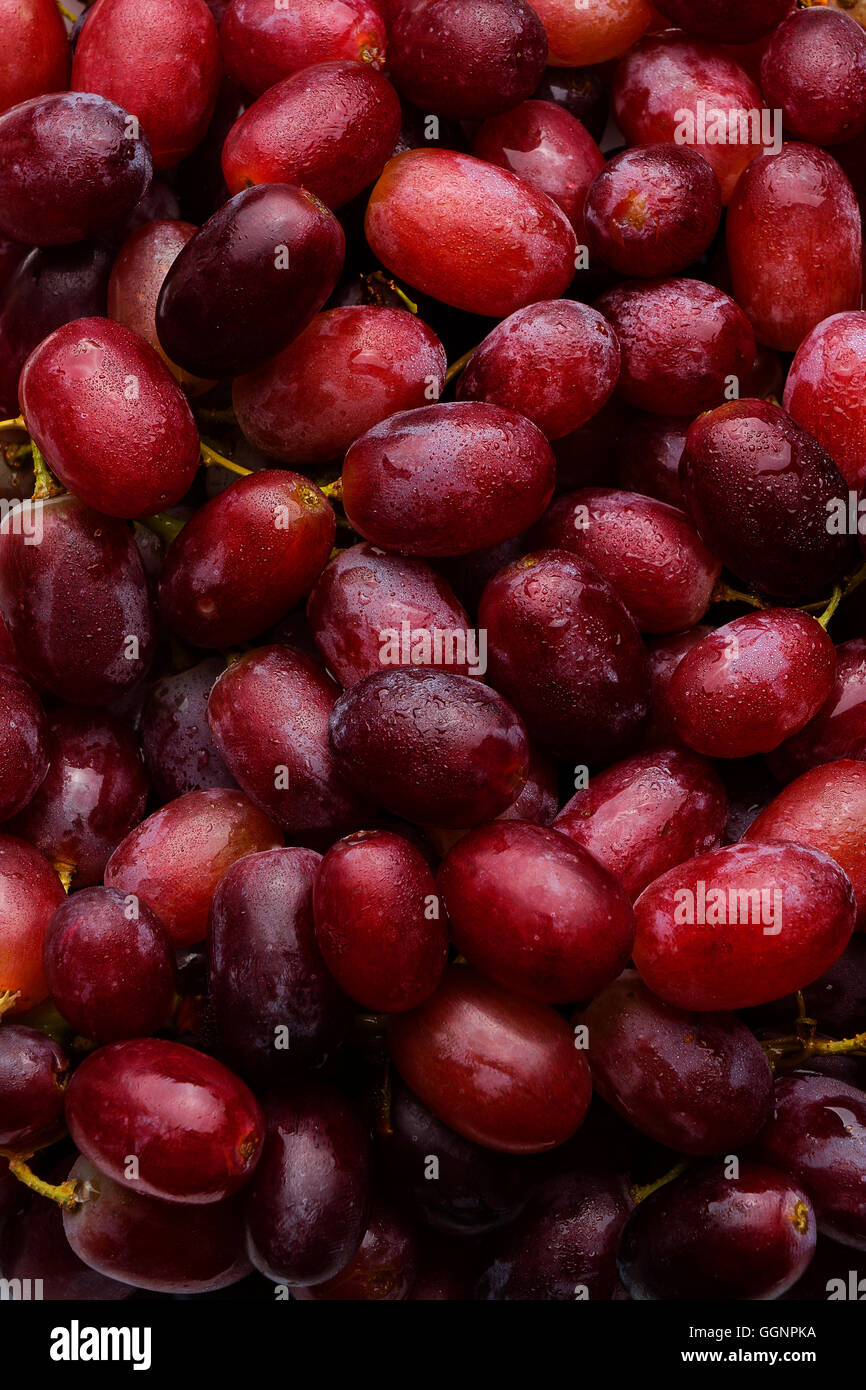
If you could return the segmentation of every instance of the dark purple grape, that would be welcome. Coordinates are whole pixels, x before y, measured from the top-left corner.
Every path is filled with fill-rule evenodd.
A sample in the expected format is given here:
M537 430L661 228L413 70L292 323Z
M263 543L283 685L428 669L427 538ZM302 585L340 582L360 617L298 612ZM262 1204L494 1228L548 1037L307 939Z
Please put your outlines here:
M414 1228L402 1212L378 1196L373 1203L370 1221L359 1250L340 1273L323 1283L296 1289L294 1296L300 1301L398 1301L406 1298L415 1279L417 1256L417 1238Z
M69 1060L59 1045L43 1033L33 1028L8 1022L0 1028L0 1148L28 1153L53 1141L63 1132L64 1093L69 1077Z
M225 669L224 661L213 656L184 671L163 677L153 685L142 712L141 733L143 751L154 789L162 800L171 800L190 791L232 787L235 783L216 748L207 720L207 703L212 686Z
M0 664L0 821L7 820L28 804L44 780L48 769L48 735L43 708L34 691L10 666Z

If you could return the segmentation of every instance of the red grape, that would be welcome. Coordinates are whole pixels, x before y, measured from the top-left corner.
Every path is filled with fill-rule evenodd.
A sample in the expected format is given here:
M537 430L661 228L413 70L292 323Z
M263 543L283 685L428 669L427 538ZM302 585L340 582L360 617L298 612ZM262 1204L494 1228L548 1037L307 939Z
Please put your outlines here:
M9 512L0 523L0 607L23 670L38 685L75 704L106 705L136 685L149 668L154 646L153 620L142 563L130 530L123 521L97 513L69 494L33 504L29 513ZM41 534L40 544L32 544L31 535Z
M317 198L301 189L278 183L246 189L221 206L180 252L167 274L157 301L156 324L160 342L169 359L187 371L206 379L238 375L259 366L299 335L323 305L335 285L343 263L346 239L334 215Z
M441 1120L465 1137L488 1148L511 1153L538 1153L563 1143L580 1127L591 1097L588 1062L576 1048L567 1022L549 1005L511 995L467 967L450 966L435 994L413 1012L393 1016L389 1022L389 1045L394 1064L406 1083Z
M250 1263L244 1250L242 1201L238 1196L203 1206L162 1201L113 1180L84 1157L78 1157L69 1174L70 1180L85 1185L86 1200L63 1214L63 1228L73 1252L91 1268L113 1280L121 1280L137 1288L178 1295L200 1294L232 1286L249 1273Z
M697 623L707 611L722 566L704 544L683 511L641 494L601 488L581 490L558 498L528 537L533 548L564 550L591 562L619 594L641 632L678 632Z
M43 968L42 950L45 930L56 907L64 900L65 894L57 873L38 851L22 840L7 834L0 834L0 997L7 992L18 996L11 1011L13 1015L25 1012L46 998L48 990Z
M797 138L821 145L833 145L851 140L866 129L866 33L849 14L817 9L813 11L794 10L773 32L761 63L761 85L768 103L782 110L786 129Z
M549 102L531 100L483 123L475 139L472 153L478 158L510 171L548 196L563 210L574 228L579 244L583 243L586 233L584 214L587 193L594 179L604 167L604 158L596 143L580 122L564 109Z
M854 639L837 647L837 667L834 685L825 703L808 724L778 747L769 757L770 770L781 781L786 782L812 768L841 759L866 760L866 639Z
M698 7L690 0L655 0L655 6L672 24L694 33L712 42L729 45L749 43L768 34L793 6L795 0L702 0Z
M731 1178L724 1163L703 1164L651 1195L635 1209L623 1231L618 1258L619 1271L631 1299L640 1301L705 1300L769 1300L777 1298L798 1280L813 1257L817 1235L814 1213L804 1192L776 1169L750 1162L740 1162L738 1176Z
M535 0L534 6L546 28L550 47L550 63L557 68L603 63L620 56L646 31L653 19L653 12L646 0L593 0L592 6L575 4L574 0Z
M727 250L734 296L753 324L757 340L768 346L793 353L816 325L832 314L860 308L863 274L861 216L854 192L840 165L828 154L812 145L791 142L777 154L766 153L746 170L732 199L727 220Z
M10 1280L32 1281L33 1298L39 1297L38 1288L43 1299L60 1302L91 1301L120 1301L130 1298L134 1291L131 1286L102 1275L83 1262L71 1247L64 1233L63 1212L60 1206L35 1194L28 1194L18 1181L13 1180L23 1201L4 1241L3 1256L3 1274ZM39 1174L52 1184L66 1181L69 1168L69 1156Z
M682 32L648 35L633 46L620 63L614 79L613 102L615 118L628 143L637 146L670 141L691 146L710 163L718 178L724 205L729 202L743 170L768 143L767 116L759 88L742 66L724 51Z
M225 13L220 23L220 41L226 69L245 89L257 96L297 70L332 60L357 60L379 69L384 61L386 41L385 23L376 0L295 0L291 6L276 6L272 0L224 0Z
M550 439L559 439L582 426L603 407L616 386L620 368L620 351L615 335L602 315L585 305L565 299L534 304L516 312L497 326L478 348L459 380L457 395L460 400L481 401L524 414Z
M71 1136L83 1155L116 1182L136 1192L178 1204L213 1204L238 1191L251 1177L261 1153L265 1130L259 1105L244 1083L216 1060L181 1044L154 1038L138 1038L102 1046L80 1063L66 1091L66 1116Z
M78 36L72 67L72 88L87 92L96 92L117 102L139 119L153 151L154 165L158 170L175 165L195 148L204 135L216 101L221 69L218 30L204 0L101 0Z
M669 276L693 264L708 248L718 229L722 210L720 185L711 165L694 150L669 142L629 149L613 157L596 176L587 194L586 215L590 250L599 255L605 264L622 275L641 277Z
M107 861L118 844L144 818L148 786L137 741L128 726L104 713L61 706L50 712L46 719L49 771L35 795L9 825L9 830L34 845L50 861L63 863L71 873L71 887L79 889L101 882Z
M389 30L388 67L397 88L417 106L453 119L480 120L516 106L532 94L544 70L548 48L545 30L534 7L524 0L428 0L427 4L404 10Z
M720 845L727 817L727 798L722 784L710 764L688 751L662 747L615 764L594 776L587 787L577 792L557 816L552 827L585 849L617 879L633 899L664 872Z
M700 1010L737 1009L767 1002L802 988L817 978L841 955L853 931L856 913L852 885L843 870L823 852L799 844L749 842L714 850L668 871L646 888L635 905L636 929L634 961L645 983L659 998L683 1008Z
M605 762L625 754L637 739L649 710L649 677L646 653L631 616L615 591L590 563L559 550L533 553L502 570L486 587L479 608L479 623L488 633L490 679L525 719L531 736L557 757Z
M773 1114L773 1071L766 1054L752 1032L732 1013L691 1013L657 999L631 969L597 995L579 1018L588 1030L590 1067L596 1092L630 1124L659 1143L684 1154L709 1155L734 1151L751 1141Z
M739 758L772 750L803 728L831 695L836 672L836 654L831 640L815 619L796 610L780 608L750 613L711 632L685 655L673 674L666 697L678 735L693 749L710 757Z
M46 929L43 946L45 971L50 994L63 1015L79 1035L104 1043L155 1033L170 1020L176 986L174 953L163 925L145 903L138 903L133 917L126 899L115 889L93 886L71 896L57 908Z
M383 655L392 656L391 647L398 646L396 665L437 666L436 638L440 634L443 663L459 675L483 674L481 646L472 651L469 618L444 579L425 561L412 557L393 556L366 543L342 551L328 564L313 587L308 602L308 615L315 642L328 668L345 688L382 669ZM461 653L459 636L464 635Z
M7 54L0 76L0 113L26 100L46 92L58 92L67 88L69 80L70 54L66 28L55 0L0 0L0 25L3 31Z
M844 1245L866 1251L866 1215L862 1197L866 1176L866 1092L831 1078L790 1076L777 1081L775 1115L758 1140L762 1158L793 1175L810 1195L821 1231Z
M55 1041L36 1029L7 1022L0 1030L0 1148L27 1153L53 1142L63 1131L64 1093L69 1077L69 1059Z
M622 971L629 958L633 939L633 915L625 889L588 852L555 830L516 821L501 821L473 831L453 846L440 868L438 882L458 950L486 976L515 994L550 1003L564 1003L591 998Z
M418 318L401 309L358 305L333 309L316 317L296 340L261 367L234 381L233 405L243 434L258 450L282 463L303 468L342 458L351 444L368 430L398 412L421 407L443 394L447 361L444 349L435 334Z
M627 282L606 292L595 304L615 329L622 353L622 369L618 387L623 399L632 406L658 414L693 415L721 404L727 391L738 390L740 381L745 380L755 356L755 338L743 310L726 294L705 282L691 279L665 279L642 282Z
M7 820L25 807L30 802L45 778L49 765L46 721L40 701L28 684L10 667L4 664L0 668L0 820Z
M339 841L328 852L319 868L313 894L316 939L327 967L342 989L363 1008L378 1012L401 1012L420 1005L438 985L447 958L448 932L432 872L424 856L409 841L389 831L364 831Z
M146 516L172 507L188 492L199 465L200 449L196 423L182 391L153 349L129 328L106 318L79 319L56 330L36 348L25 363L20 382L21 408L29 430L53 472L83 502L110 516L131 517Z
M237 790L215 789L190 792L166 804L139 824L114 851L105 870L105 886L117 889L128 898L138 898L159 917L176 947L191 945L204 939L212 896L223 873L238 859L251 853L280 846L281 837L275 824Z
M540 516L553 494L555 467L554 455L540 430L522 415L493 404L471 401L430 406L392 416L363 435L350 448L343 467L343 504L353 528L375 545L407 554L430 556L463 554L492 546L518 535Z
M25 244L48 245L76 242L106 230L131 213L151 182L152 164L148 142L138 136L127 110L88 91L37 96L0 115L0 233Z
M224 873L214 894L208 928L209 984L221 1057L251 1083L276 1084L294 1078L300 1071L321 1065L340 1045L348 1024L350 1005L328 972L315 940L312 893L321 858L314 851L291 848L246 855Z
M576 239L567 217L550 198L509 172L463 154L447 150L427 149L406 152L388 163L371 196L366 215L366 234L370 247L388 269L414 287L454 307L499 319L530 303L561 296L575 275Z
M328 742L328 721L340 690L312 658L285 645L258 648L235 661L217 681L208 701L208 719L217 748L236 780L251 799L295 839L327 847L337 835L357 827L362 818L360 801L341 780ZM244 709L244 720L237 719L237 709Z
M862 831L866 813L866 763L841 759L807 771L784 788L757 817L746 833L745 840L790 840L816 848L827 854L841 866L851 880L857 901L859 927L866 926L866 851Z
M440 669L394 668L378 672L351 686L337 701L330 718L330 742L339 764L356 789L390 812L416 823L459 828L482 824L506 809L516 797L528 773L529 746L523 722L502 696L479 681Z
M866 314L857 311L832 315L812 329L799 345L785 384L784 405L794 420L818 439L830 454L852 489L859 490L866 481L866 359Z
M255 184L289 183L301 185L334 210L344 205L376 181L393 151L401 126L401 108L396 92L386 78L367 63L332 62L301 70L270 87L238 120L225 139L222 158L223 172L230 192L234 195Z
M141 727L142 748L155 791L164 802L192 791L232 787L233 780L215 746L207 720L207 701L214 683L226 667L221 659L213 657L177 674L164 676L152 686L142 712Z
M345 1098L335 1089L313 1081L296 1088L271 1095L265 1109L266 1131L260 1164L245 1199L247 1243L252 1262L269 1278L279 1283L317 1285L340 1273L360 1248L370 1211L371 1164L367 1137Z

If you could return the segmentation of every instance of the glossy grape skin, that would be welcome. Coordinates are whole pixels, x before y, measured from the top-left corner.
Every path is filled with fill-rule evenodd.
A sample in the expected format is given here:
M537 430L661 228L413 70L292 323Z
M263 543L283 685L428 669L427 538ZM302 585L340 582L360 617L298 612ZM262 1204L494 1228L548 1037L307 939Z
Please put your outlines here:
M331 1086L310 1082L270 1095L265 1109L266 1133L260 1164L244 1200L248 1252L255 1266L268 1277L281 1284L320 1284L340 1273L358 1251L366 1229L371 1199L371 1165L368 1140L347 1100Z
M109 282L107 312L109 318L133 330L153 348L182 386L193 396L208 390L212 383L185 372L169 359L162 348L156 329L156 307L160 290L168 270L180 252L198 229L190 222L163 219L149 222L136 228L122 245L113 266Z
M528 773L529 747L524 725L514 710L499 694L480 682L442 669L386 668L344 691L330 715L329 742L342 772L356 789L390 812L418 824L461 827L483 824L507 808L519 793Z
M859 490L866 481L866 408L866 313L855 311L832 315L813 328L799 345L785 383L784 406L793 418L828 450L851 488Z
M148 516L176 505L189 489L199 466L200 448L196 423L181 389L155 351L130 329L109 319L87 318L60 327L32 352L21 373L19 390L22 411L29 431L53 472L81 501L107 515L127 518Z
M28 254L30 250L28 246L20 244L4 237L0 237L0 295L5 292L7 285L14 275L18 267Z
M602 68L595 66L582 66L570 69L549 66L545 70L541 80L533 95L534 100L549 102L561 107L581 122L596 142L603 136L607 123L609 99L609 74Z
M533 7L523 0L432 0L426 5L405 10L390 28L388 44L388 68L397 88L423 110L462 120L481 120L518 105L532 94L543 72L547 57L547 41L544 28Z
M48 753L46 721L40 701L28 683L6 664L0 666L0 820L6 821L29 804L48 772Z
M50 764L47 775L30 803L9 824L8 830L37 847L51 862L62 861L72 872L71 886L77 890L100 882L110 855L125 836L144 818L148 786L136 737L125 724L102 712L60 706L49 713L46 720L47 748Z
M71 320L105 314L107 289L112 261L112 250L102 242L92 241L69 246L37 248L28 253L6 287L0 307L0 406L7 417L19 414L18 387L21 370L30 354L47 335Z
M204 135L216 101L221 69L218 30L203 0L100 0L99 10L90 16L76 43L72 71L72 88L88 92L98 92L118 103L138 118L151 146L156 170L174 166L194 149Z
M579 244L584 243L586 232L584 214L587 193L594 179L604 166L604 158L596 143L580 122L563 109L551 103L531 99L512 110L484 122L475 138L472 152L476 157L508 170L552 199L565 213L574 228Z
M251 1266L244 1250L242 1198L236 1196L202 1206L163 1201L114 1181L84 1157L78 1157L69 1174L69 1179L87 1185L87 1200L63 1214L63 1228L73 1252L90 1267L112 1280L120 1280L139 1289L175 1294L202 1294L231 1286L247 1275Z
M12 835L0 834L0 995L6 992L18 995L11 1012L12 1017L28 1010L45 999L48 989L43 970L42 949L44 933L53 911L64 900L65 894L56 872L46 859L32 846Z
M428 149L409 151L390 161L372 192L365 220L366 237L373 252L394 275L444 303L472 313L501 318L528 304L561 296L575 275L576 237L564 213L550 198L507 171L454 151Z
M815 1214L804 1192L778 1169L741 1161L737 1179L727 1178L724 1163L708 1163L695 1168L653 1194L637 1207L623 1231L618 1258L619 1273L632 1299L640 1301L741 1300L769 1300L777 1298L795 1283L811 1261L816 1241Z
M204 939L211 899L222 874L238 859L250 853L278 847L282 840L276 825L237 790L214 789L191 792L168 803L133 829L112 854L105 871L105 885L139 898L158 915L176 948L193 944Z
M773 1114L773 1071L765 1052L750 1030L732 1013L691 1013L655 998L632 969L627 971L594 998L579 1020L588 1028L590 1064L595 1091L627 1122L657 1142L686 1155L730 1154L751 1141Z
M152 162L147 141L129 133L129 115L124 109L100 96L81 91L34 97L0 116L0 233L13 239L32 246L74 243L106 230L132 212L151 180Z
M651 413L692 416L721 404L732 377L744 381L755 358L755 338L744 312L728 295L702 281L682 278L627 282L604 293L595 304L610 322L619 340L623 360L618 392L628 404Z
M433 637L436 631L454 634L470 630L470 619L445 580L426 562L418 558L391 555L364 542L341 552L328 564L312 588L306 610L315 642L324 662L344 688L382 669L383 631L400 634L402 659L403 623L409 624L409 659L411 665L422 665L427 653L419 650L419 633L430 633L430 656L434 658ZM459 675L469 674L469 652L464 662L449 662L449 668Z
M120 1301L130 1298L134 1291L132 1287L102 1275L84 1263L72 1249L64 1234L63 1213L60 1207L36 1194L28 1194L21 1184L13 1180L24 1202L11 1222L2 1242L3 1276L8 1279L39 1280L43 1299L60 1302L85 1301ZM46 1171L40 1165L40 1176L53 1183L61 1183L67 1179L70 1158L66 1157Z
M373 1202L369 1225L357 1252L340 1273L324 1282L300 1287L293 1291L293 1297L299 1301L400 1301L407 1297L415 1279L417 1254L417 1244L414 1230L403 1212L377 1196Z
M49 991L57 1007L78 1034L102 1044L155 1033L169 1021L176 989L175 959L168 936L156 915L143 902L138 904L134 918L122 893L110 888L91 887L74 894L58 907L47 926L43 946L43 956Z
M460 401L482 401L526 415L549 439L558 439L581 427L604 406L616 386L620 368L620 351L615 335L602 315L583 304L567 300L546 301L519 310L497 326L480 345L459 379L457 394Z
M228 647L251 639L281 619L304 597L328 561L335 540L336 522L333 510L317 487L296 473L269 469L238 480L198 510L171 545L159 581L160 610L170 628L188 642L199 647Z
M552 823L559 805L557 770L555 762L548 754L531 749L529 769L526 782L517 797L497 819L525 821L539 825L548 826Z
M666 872L645 890L635 905L636 933L633 960L645 984L660 998L681 1008L712 1011L751 1007L796 991L819 977L839 957L850 939L856 917L854 894L846 874L824 853L800 844L747 842L712 851ZM720 915L721 923L708 920Z
M696 150L668 142L643 146L616 154L599 172L587 193L586 216L590 248L612 269L625 276L647 278L672 275L692 265L710 245L718 229L721 215L721 191L714 171Z
M401 1191L409 1193L413 1209L425 1224L448 1236L473 1236L494 1230L513 1220L527 1201L526 1182L532 1171L522 1167L520 1160L486 1149L451 1130L418 1099L397 1077L394 1079L389 1112L389 1129L379 1143L387 1170ZM439 1167L435 1182L427 1178L429 1155L436 1155Z
M850 15L830 10L817 10L813 13L794 10L773 32L761 63L761 85L768 104L783 110L785 127L794 137L821 145L833 145L851 140L866 129L866 37L861 27Z
M327 970L315 938L312 904L313 887L320 864L320 856L311 850L288 848L249 855L235 863L222 877L213 898L208 927L209 987L222 1059L253 1085L276 1085L293 1079L298 1073L319 1066L340 1047L349 1022L350 1005ZM288 1029L288 1046L279 1047L279 1029Z
M342 458L351 444L368 430L395 413L424 406L441 395L445 383L446 353L438 338L420 319L403 310L359 305L330 310L316 317L295 341L258 369L237 379L233 386L233 405L243 434L259 451L285 464L303 468Z
M695 625L706 613L722 566L709 551L684 512L652 498L620 490L599 488L569 493L557 499L529 536L530 545L535 549L567 551L592 563L618 593L641 631L653 633L678 632Z
M232 787L233 780L215 746L207 720L207 702L212 686L225 667L221 659L213 656L184 671L164 676L152 687L142 712L141 729L142 748L154 789L162 801L171 800L191 791Z
M316 940L328 970L346 994L363 1007L374 1012L402 1012L416 1007L433 992L440 980L448 954L448 930L431 869L421 852L399 835L383 830L363 831L337 842L328 852L318 870L313 895Z
M109 1044L90 1054L77 1069L66 1091L66 1117L71 1136L83 1155L117 1183L163 1201L184 1204L213 1204L235 1193L250 1179L260 1157L264 1135L263 1117L255 1098L242 1081L216 1060L182 1044L154 1038L139 1038ZM131 1178L127 1168L128 1155L138 1158L138 1175Z
M739 758L773 750L810 722L831 694L836 673L836 654L831 640L815 619L796 610L779 608L750 613L715 630L685 655L671 678L667 698L677 733L686 744L708 757Z
M252 184L292 183L301 185L333 209L342 207L376 180L393 152L403 119L397 94L387 79L367 63L332 62L301 70L270 88L239 118L224 142L222 161L224 176L230 192L235 195Z
M128 527L122 521L98 514L69 494L32 505L26 527L43 527L41 544L32 545L13 510L0 522L0 607L23 671L39 686L74 704L103 705L131 689L148 670L153 654L153 622L142 563Z
M554 819L553 828L587 851L616 878L634 899L655 879L680 863L718 847L726 824L727 800L723 785L710 764L686 749L660 748L633 757L609 767L592 777L587 787L577 792Z
M862 829L866 813L866 764L848 759L825 764L806 772L788 784L758 816L744 836L746 840L790 840L811 846L826 853L840 865L851 880L857 901L859 927L866 925L866 851L864 847Z
M70 58L67 32L55 0L0 0L0 23L9 55L14 54L14 61L7 61L0 76L0 113L42 93L63 91L68 85Z
M387 1030L392 1061L405 1082L444 1123L465 1137L490 1149L511 1153L543 1152L564 1142L579 1128L588 1108L591 1092L588 1063L575 1048L568 1024L548 1005L511 995L466 966L450 966L438 990L417 1011L392 1017Z
M655 7L673 24L712 42L729 45L750 43L770 33L792 7L793 0L703 0L699 7L690 0L656 0Z
M327 847L336 836L358 827L363 818L361 803L341 778L328 743L328 721L340 690L312 658L286 645L259 648L235 661L213 686L208 704L208 719L218 751L246 794L298 842ZM244 721L237 720L237 709L244 708Z
M844 1083L824 1076L784 1076L776 1082L775 1115L759 1138L760 1157L792 1174L810 1195L821 1231L847 1247L866 1251L866 1218L862 1196L866 1173L866 1092Z
M833 501L846 498L846 482L830 455L783 411L767 401L743 400L723 405L692 423L680 467L680 480L689 511L706 543L731 571L761 590L799 602L828 589L857 561L855 538L831 533L827 526Z
M213 379L246 373L273 356L301 333L329 297L343 265L346 239L334 215L311 194L283 183L249 188L223 204L183 248L166 275L157 303L156 324L160 343L171 360L195 375Z
M808 724L777 748L768 759L771 772L782 782L787 782L812 768L841 759L866 760L866 639L857 638L841 644L837 649L837 666L834 684L827 701Z
M854 192L842 169L828 153L812 145L793 142L786 144L778 154L763 154L744 174L731 201L727 223L727 250L734 295L752 322L758 341L777 349L793 353L816 326L834 313L859 309L863 278L861 217Z
M353 529L375 545L401 553L431 557L463 554L492 546L518 535L540 516L552 496L556 464L548 442L537 427L515 411L476 401L434 405L396 415L371 429L351 446L344 463L342 501Z
M374 68L382 67L387 43L384 19L375 0L300 0L289 7L275 8L272 0L231 0L220 24L220 42L226 69L246 90L258 96L292 73L316 64L341 60L368 63Z
M698 113L697 101L703 100L707 114L707 134L712 133L709 111L721 110L726 116L722 131L726 143L696 143L695 150L713 166L721 188L723 204L728 204L744 168L763 150L759 131L749 124L748 139L741 143L739 127L729 127L729 111L761 112L764 104L758 86L739 63L722 50L684 33L665 33L644 36L622 60L615 75L613 87L613 107L617 122L629 146L675 141L678 128L690 134L683 113ZM700 124L695 120L695 137L700 131Z
M22 1152L31 1152L52 1141L63 1131L64 1092L68 1081L69 1060L58 1044L36 1029L7 1022L0 1030L0 1148Z
M555 830L520 822L500 821L476 830L459 841L442 862L437 881L448 915L457 948L475 968L507 990L530 999L557 1004L590 998L619 974L629 959L633 938L633 917L628 897L621 885L586 851Z
M576 7L573 0L539 0L535 7L546 29L550 46L549 63L555 67L568 67L603 63L621 56L646 30L653 20L653 12L646 0L598 0L590 7Z
M590 563L561 551L536 552L500 571L485 588L479 610L479 625L488 631L488 678L524 718L533 741L559 758L605 763L626 754L637 740L649 708L649 675L646 653L634 623L618 595Z
M623 489L644 494L683 510L687 510L679 479L679 467L690 423L686 417L654 415L642 412L632 416L624 426L616 468L616 484Z
M572 1301L578 1296L592 1300L611 1300L616 1282L616 1248L618 1238L631 1206L625 1184L620 1177L577 1171L552 1178L533 1194L525 1212L491 1246L488 1265L479 1281L475 1297L488 1301Z

